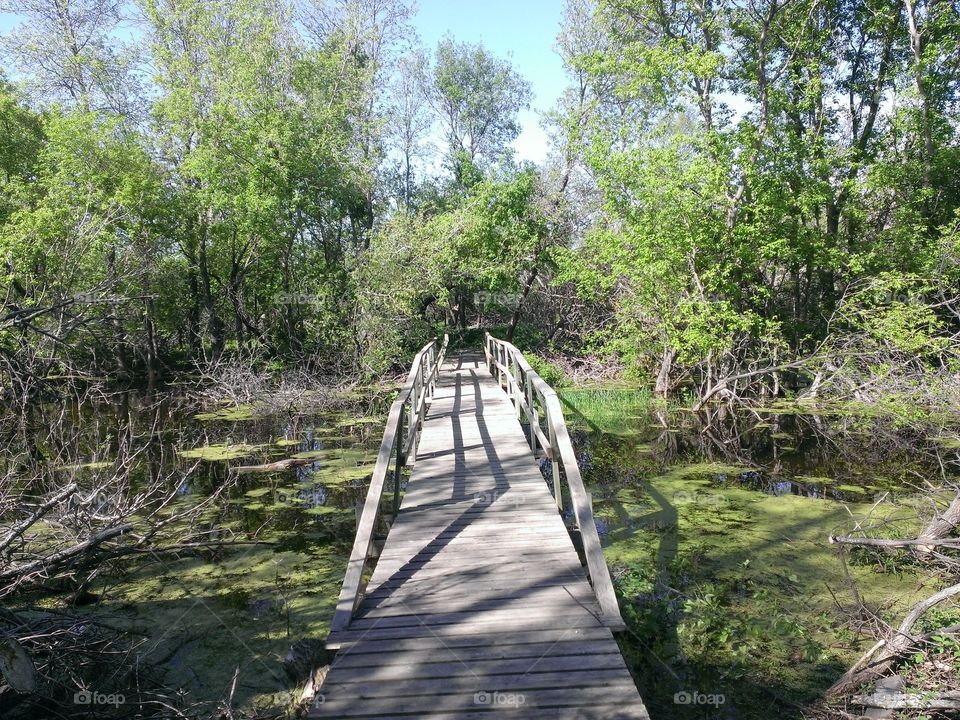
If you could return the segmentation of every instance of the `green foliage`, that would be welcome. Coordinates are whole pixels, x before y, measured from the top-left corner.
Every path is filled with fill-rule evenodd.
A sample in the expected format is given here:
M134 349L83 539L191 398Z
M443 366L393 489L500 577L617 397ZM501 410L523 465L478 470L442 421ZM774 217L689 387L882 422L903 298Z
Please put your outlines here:
M914 10L922 56L913 57L905 8L895 4L845 5L841 3L760 4L755 10L681 3L667 12L650 0L599 1L594 8L580 2L565 32L566 59L593 104L571 108L570 139L595 176L605 209L576 251L565 255L561 280L575 281L584 303L607 299L608 318L597 339L641 373L667 372L674 387L689 378L703 389L745 369L801 358L819 349L863 355L857 373L883 375L887 361L901 368L905 354L924 359L927 371L937 372L956 354L955 321L939 303L957 287L955 214L960 204L956 169L958 125L945 83L955 82L958 17L955 8L921 3ZM904 101L888 108L885 93L903 94ZM736 95L739 114L724 104ZM823 28L844 27L839 38ZM825 367L814 362L810 377Z
M448 162L457 183L466 189L482 179L474 167L499 161L509 150L509 145L520 133L516 115L519 110L528 107L531 94L530 85L514 71L509 62L498 59L480 45L460 43L446 37L437 46L433 79L434 95L440 107L449 148Z

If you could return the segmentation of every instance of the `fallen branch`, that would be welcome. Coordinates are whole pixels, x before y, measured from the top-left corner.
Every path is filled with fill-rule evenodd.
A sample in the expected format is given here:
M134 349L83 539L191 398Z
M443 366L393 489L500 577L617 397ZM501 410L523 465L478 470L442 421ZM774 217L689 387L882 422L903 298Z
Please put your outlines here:
M45 514L58 504L71 496L77 489L76 483L70 483L59 492L38 508L27 518L12 528L0 543L0 552L4 551L16 538L20 536L35 523Z
M855 695L852 699L853 704L869 707L888 709L912 709L933 710L960 709L960 691L947 691L936 695L929 693L877 693L870 695Z
M936 546L944 544L937 541L948 536L955 531L960 523L960 492L958 492L949 507L942 513L937 514L919 536L926 541L917 548L917 554L930 554ZM956 540L960 544L960 539Z
M931 548L942 547L960 549L960 538L947 538L939 540L933 540L929 537L921 537L913 539L889 539L857 538L846 536L831 536L828 542L833 543L861 546L880 547L899 547L922 546Z
M895 659L911 648L917 641L911 634L914 625L926 611L946 600L960 594L960 582L942 590L916 604L902 621L892 638L879 642L835 683L827 691L827 696L835 696L849 694L865 684L875 681L887 673ZM879 655L870 665L863 666L876 652L882 650Z
M99 532L92 535L86 540L67 549L22 565L12 567L0 573L0 580L8 580L12 578L21 578L35 571L42 571L47 572L58 565L67 561L92 549L106 541L133 529L133 524L123 524Z
M310 459L300 458L289 458L267 464L238 466L231 469L238 474L242 474L264 472L276 472L285 470L296 467L307 465L315 461Z

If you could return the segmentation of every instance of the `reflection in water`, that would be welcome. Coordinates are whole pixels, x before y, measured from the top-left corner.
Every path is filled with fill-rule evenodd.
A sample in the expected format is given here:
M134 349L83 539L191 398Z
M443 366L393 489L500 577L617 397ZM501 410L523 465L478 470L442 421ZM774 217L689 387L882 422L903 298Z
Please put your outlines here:
M236 707L288 708L300 678L287 675L283 660L299 640L325 636L356 527L356 505L364 499L382 429L379 418L366 415L371 409L379 414L386 399L364 401L363 409L347 398L323 413L302 414L292 410L265 417L223 411L206 420L194 417L201 409L187 396L120 393L96 403L32 405L25 413L11 413L0 428L8 447L3 460L7 478L24 485L15 489L37 496L73 482L94 516L103 500L89 490L106 485L133 498L145 487L161 484L158 498L173 498L171 510L197 506L231 480L230 488L187 522L167 525L168 536L184 546L108 559L90 578L83 607L71 605L75 588L50 584L32 595L5 598L6 609L25 612L40 602L61 617L82 616L83 627L96 627L96 619L107 617L120 646L132 648L128 662L165 687L181 688L183 706L209 702L209 717L233 682ZM92 666L86 684L108 677L113 684L100 690L133 693L109 668L101 672ZM307 462L281 470L237 473L236 467L266 465L292 457ZM111 494L113 507L126 501Z
M850 528L868 514L894 517L923 483L956 482L960 469L958 449L938 440L940 429L922 432L878 419L716 409L701 414L650 408L648 400L638 395L633 404L622 390L607 404L603 392L574 390L562 393L576 451L583 459L605 551L630 631L620 641L652 717L761 719L772 715L802 718L799 706L813 702L865 650L847 629L840 605L849 602L852 577L869 607L906 607L920 584L908 569L892 578L884 566L869 562L844 567L827 538L839 528ZM718 708L677 705L674 697L692 691L723 694L727 702Z

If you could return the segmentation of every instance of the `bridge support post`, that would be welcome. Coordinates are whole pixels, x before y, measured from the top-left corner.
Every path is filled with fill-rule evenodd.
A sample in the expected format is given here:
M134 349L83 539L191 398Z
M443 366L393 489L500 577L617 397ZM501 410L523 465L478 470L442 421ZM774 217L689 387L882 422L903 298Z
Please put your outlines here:
M549 430L549 439L551 447L551 464L554 495L557 506L562 514L563 508L562 492L560 481L560 463L561 455L554 424L550 415L550 411L548 406L547 411L547 423Z
M536 430L538 423L536 411L534 408L533 391L533 385L528 376L525 382L527 408L528 412L529 430L529 441L534 457L537 455L537 445Z
M393 475L393 516L395 520L400 508L400 494L401 474L403 462L403 455L402 451L405 443L401 440L404 438L403 427L405 413L402 407L401 409L398 424L398 431L396 435L396 450L395 463Z

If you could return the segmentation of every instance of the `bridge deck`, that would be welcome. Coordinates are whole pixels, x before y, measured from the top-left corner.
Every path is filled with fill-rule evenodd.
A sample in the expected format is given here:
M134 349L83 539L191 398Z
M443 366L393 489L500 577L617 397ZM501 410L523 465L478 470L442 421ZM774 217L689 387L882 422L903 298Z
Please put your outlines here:
M451 357L442 367L433 401L426 416L413 470L398 514L353 621L333 639L344 644L325 679L311 717L376 718L396 717L455 718L529 717L560 718L648 718L611 631L598 621L600 610L578 556L509 401L479 356Z

